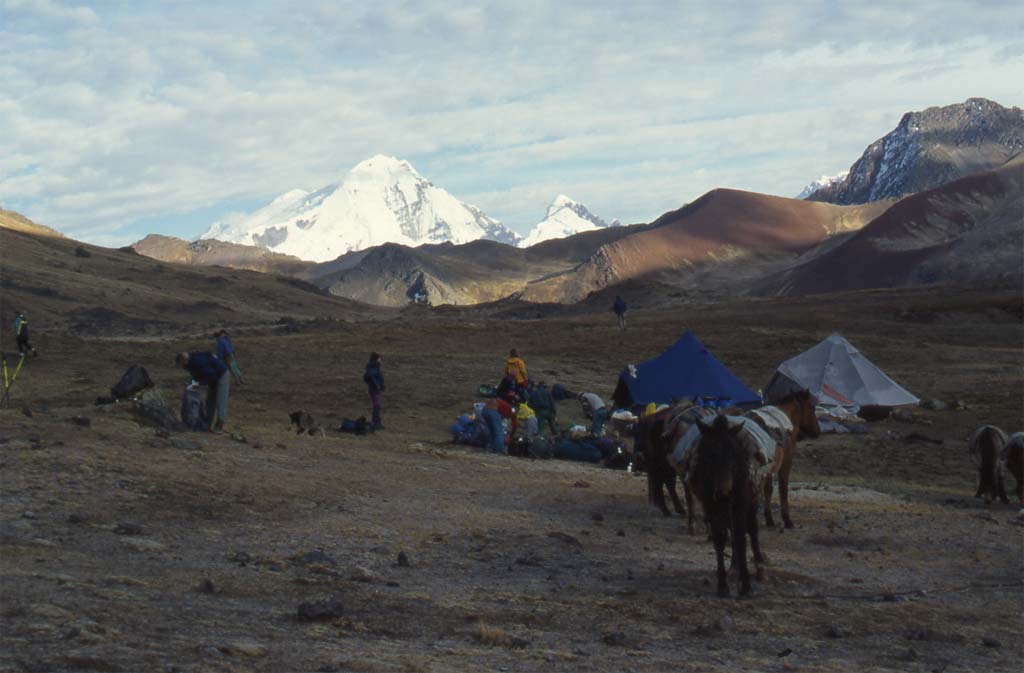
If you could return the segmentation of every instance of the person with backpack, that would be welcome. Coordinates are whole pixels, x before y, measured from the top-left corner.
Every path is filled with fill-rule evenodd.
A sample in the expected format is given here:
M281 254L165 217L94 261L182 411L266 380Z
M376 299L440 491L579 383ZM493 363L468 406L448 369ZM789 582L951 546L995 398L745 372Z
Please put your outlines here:
M620 330L624 330L626 327L625 315L627 310L626 304L622 297L617 295L613 306L613 310L617 317Z
M363 380L367 385L370 398L372 405L372 430L378 430L383 429L381 418L381 412L382 404L381 395L385 390L385 385L381 369L382 361L382 356L376 352L372 352L369 357L369 360L364 371Z
M545 431L545 426L549 427L553 435L557 436L558 433L556 421L557 410L551 392L548 390L544 381L540 381L530 392L530 404L537 418L539 432L542 437Z
M180 352L176 358L176 363L191 374L193 379L200 384L207 386L206 413L209 425L208 429L212 432L222 432L224 423L228 416L228 402L232 378L226 365L212 353L203 351Z
M235 354L235 350L226 330L222 329L215 334L216 340L216 355L228 368L236 384L243 384L243 379Z
M20 313L15 319L14 327L15 331L17 347L20 356L23 356L30 351L33 356L37 355L36 349L32 347L29 341L29 335L27 319L23 313Z

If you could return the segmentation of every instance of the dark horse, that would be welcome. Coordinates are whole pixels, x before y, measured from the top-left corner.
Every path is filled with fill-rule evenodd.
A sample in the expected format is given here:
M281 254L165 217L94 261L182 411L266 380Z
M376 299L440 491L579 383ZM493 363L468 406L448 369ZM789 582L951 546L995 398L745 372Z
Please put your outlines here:
M790 477L797 440L803 437L816 438L821 434L815 411L814 397L806 390L801 390L783 398L772 405L787 414L794 429L785 442L777 448L773 466L771 471L778 474L780 507L783 523L786 528L794 528L790 517L788 495ZM770 475L765 484L764 512L766 526L774 527L771 506L773 485Z
M986 425L977 429L972 435L969 445L969 453L979 471L978 485L975 497L983 497L987 505L997 498L1004 503L1008 502L1005 486L1004 474L1005 467L1002 463L1004 459L1002 455L1007 442L1007 436L1000 428L990 425Z
M739 426L732 426L726 416L718 416L710 425L699 423L701 437L691 455L687 479L690 488L701 502L711 531L717 559L718 595L724 597L729 595L724 554L725 541L731 532L733 566L738 567L741 585L739 595L744 597L750 593L751 587L746 555L746 536L750 535L758 578L762 575L761 564L763 560L758 539L757 498L751 470L757 466L754 452L738 435Z
M664 436L667 429L666 425L672 413L672 408L667 408L638 420L636 453L643 456L643 464L647 474L648 486L648 498L666 517L671 515L666 503L664 493L666 490L671 498L675 512L680 515L685 515L685 511L676 490L676 472L666 459L669 445Z

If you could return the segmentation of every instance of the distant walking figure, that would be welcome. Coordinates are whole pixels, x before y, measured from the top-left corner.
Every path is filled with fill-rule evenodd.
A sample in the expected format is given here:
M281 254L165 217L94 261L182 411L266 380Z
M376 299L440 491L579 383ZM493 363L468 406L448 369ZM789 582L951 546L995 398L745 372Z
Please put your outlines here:
M374 430L379 430L383 428L381 417L382 402L381 395L385 389L384 381L381 369L382 361L382 357L379 353L373 352L370 355L364 372L363 379L367 386L372 405L372 424Z
M212 353L203 351L180 352L175 359L178 365L189 372L193 379L199 383L207 386L206 410L210 425L209 430L213 432L221 432L228 415L228 402L232 378L226 365Z
M626 314L627 308L626 302L620 296L616 296L616 299L613 305L613 310L617 316L619 328L623 331L626 327L625 314Z
M20 355L24 355L29 352L36 356L36 351L31 345L29 341L29 335L27 319L23 313L15 317L15 329L17 348Z

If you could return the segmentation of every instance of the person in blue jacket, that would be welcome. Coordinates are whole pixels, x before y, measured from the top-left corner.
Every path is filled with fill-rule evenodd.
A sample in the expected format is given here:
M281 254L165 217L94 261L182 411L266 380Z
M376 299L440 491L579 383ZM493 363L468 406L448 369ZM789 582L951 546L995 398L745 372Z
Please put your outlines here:
M372 405L372 424L374 430L378 430L383 429L381 414L382 403L381 396L385 389L384 381L381 369L382 361L382 356L376 352L372 352L370 356L364 372L363 379L367 386Z
M242 374L238 365L235 350L226 330L223 329L216 333L216 355L228 368L236 384L243 384Z
M222 432L224 423L228 416L228 402L232 377L226 364L212 353L203 351L180 352L176 359L177 364L188 372L195 381L207 387L206 411L210 424L210 432Z

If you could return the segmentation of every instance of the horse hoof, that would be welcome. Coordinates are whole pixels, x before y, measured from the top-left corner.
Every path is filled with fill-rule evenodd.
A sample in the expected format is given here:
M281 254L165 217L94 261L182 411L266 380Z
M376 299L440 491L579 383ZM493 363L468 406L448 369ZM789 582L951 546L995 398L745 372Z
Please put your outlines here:
M740 591L738 595L741 598L745 598L750 597L751 593L751 587L748 585L744 585L746 586L741 587Z
M757 567L755 573L755 577L759 582L764 580L765 573L763 567Z
M688 535L693 536L695 535L695 531L694 527L691 525L687 527L687 529ZM1024 513L1024 508L1022 508L1021 512Z
M788 529L794 529L795 527L792 521L787 519L784 523L785 528Z
M718 597L723 598L730 598L730 593L728 587L719 587L717 593Z

